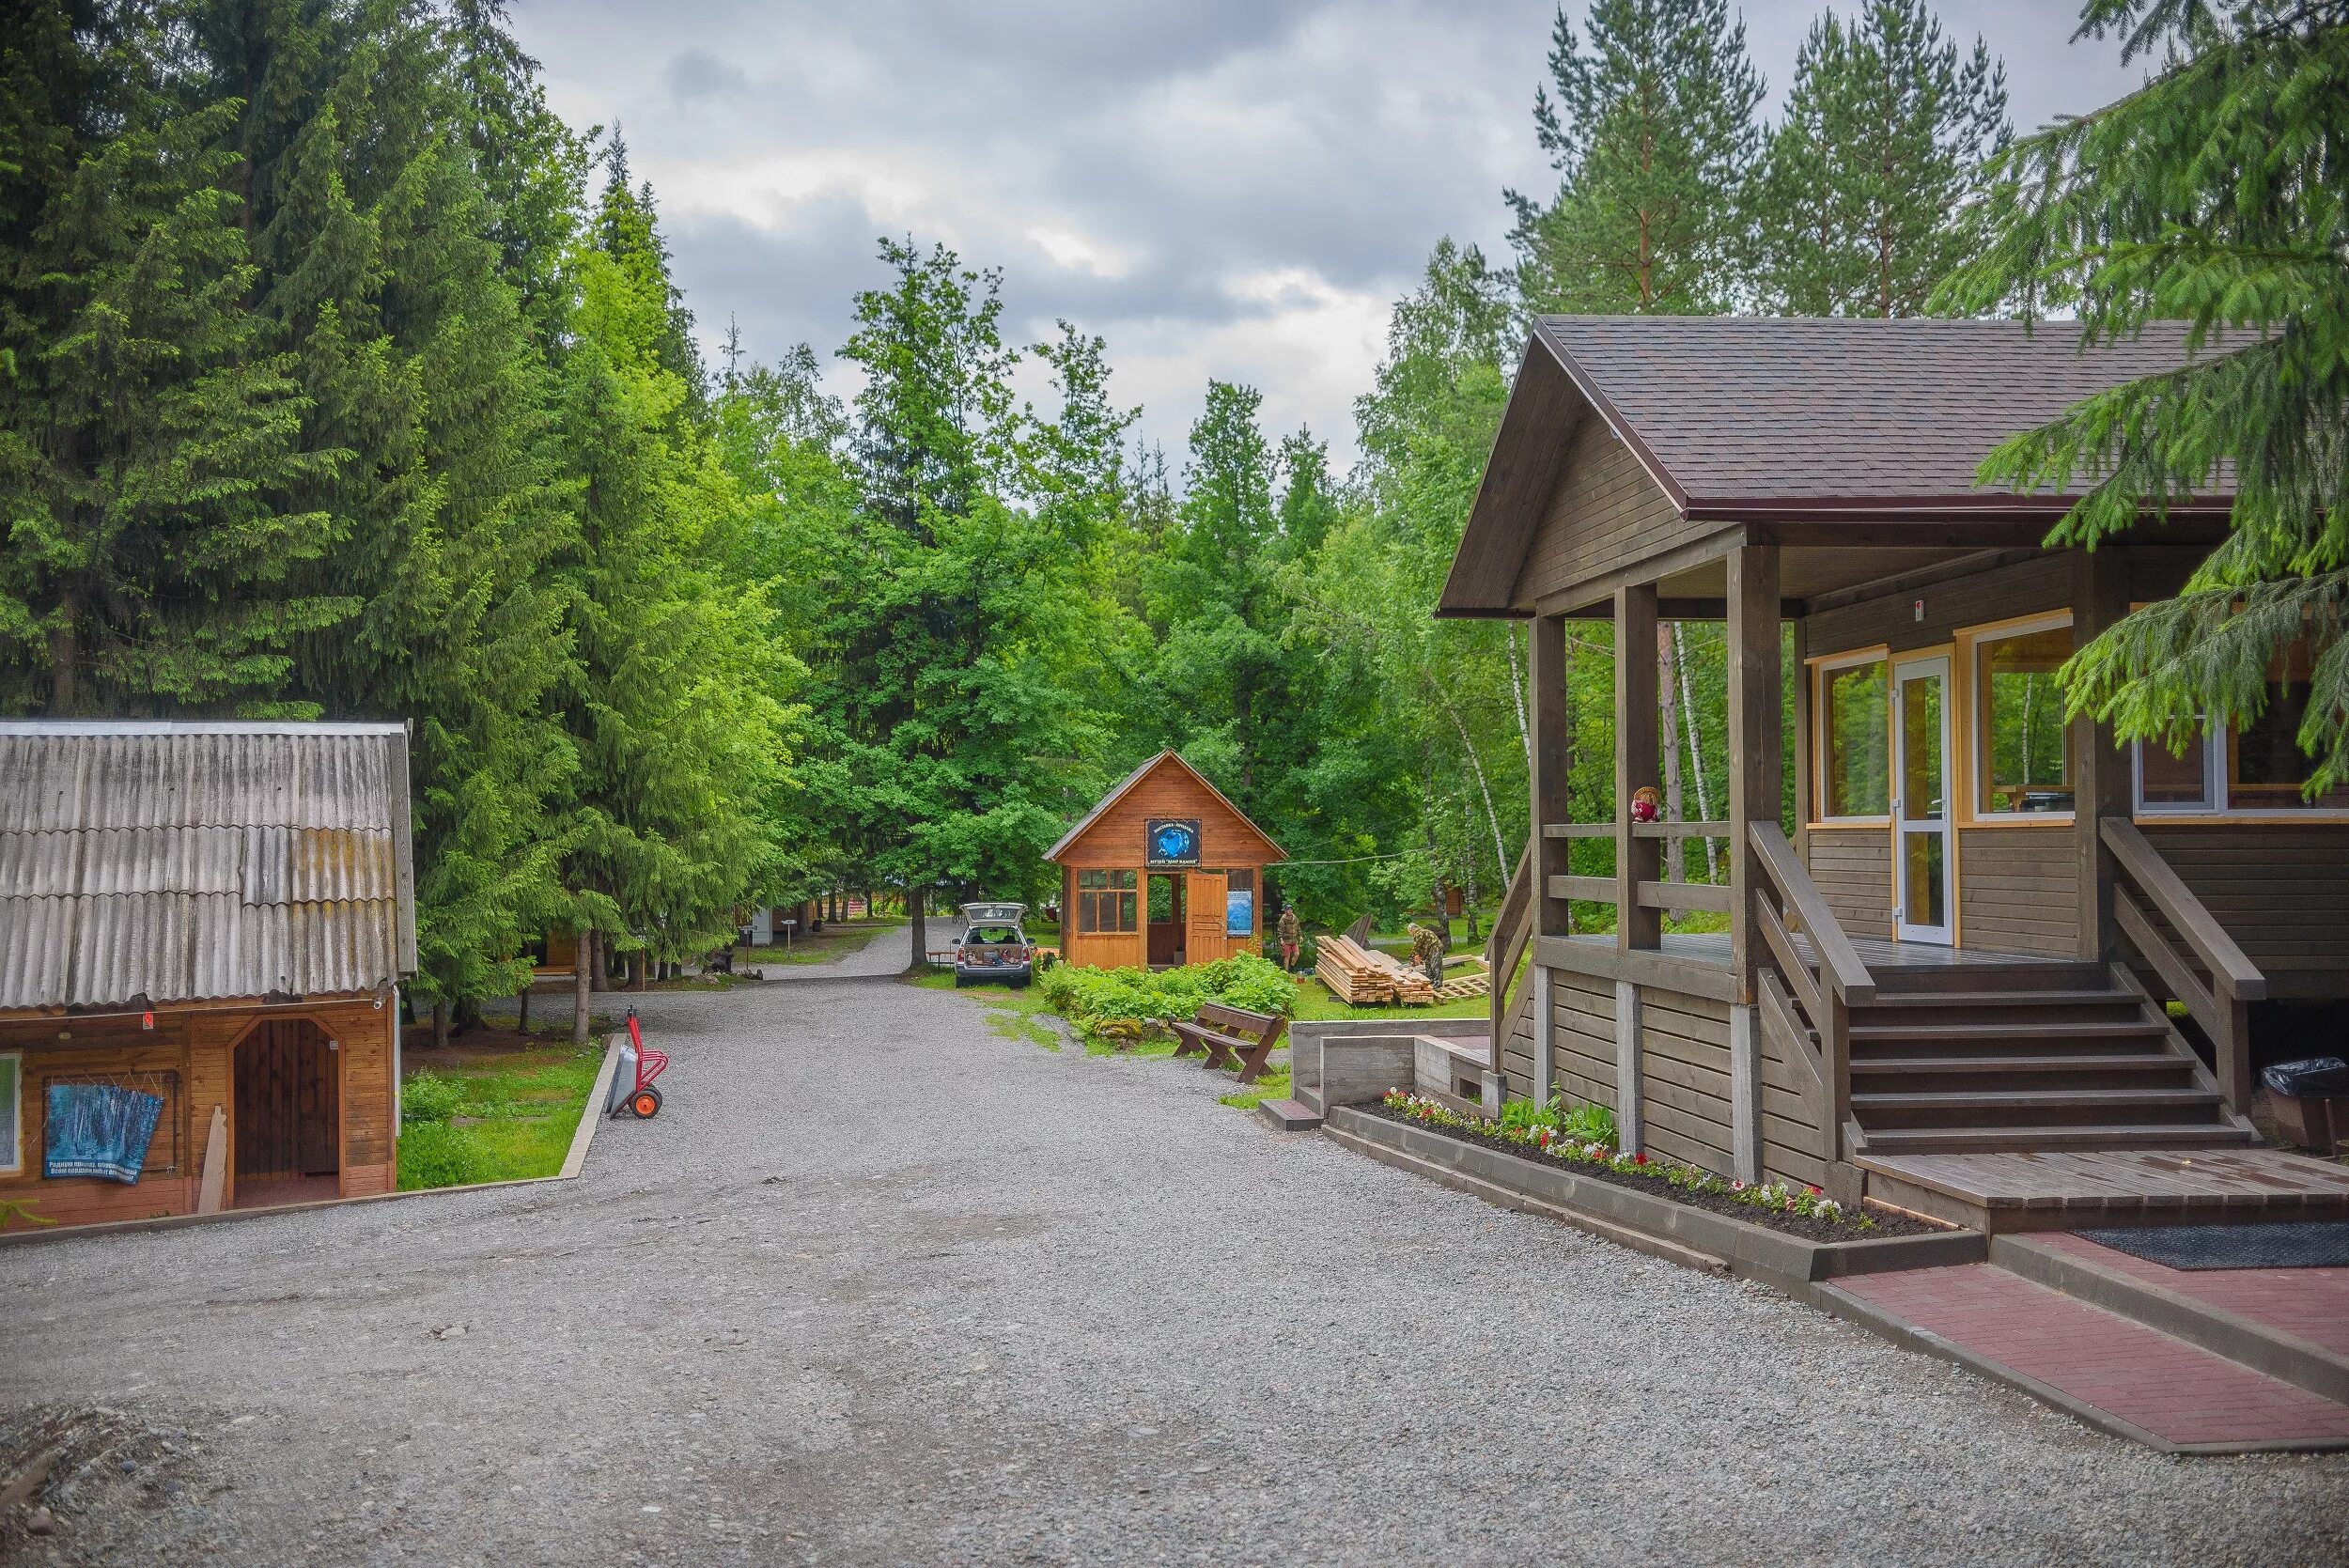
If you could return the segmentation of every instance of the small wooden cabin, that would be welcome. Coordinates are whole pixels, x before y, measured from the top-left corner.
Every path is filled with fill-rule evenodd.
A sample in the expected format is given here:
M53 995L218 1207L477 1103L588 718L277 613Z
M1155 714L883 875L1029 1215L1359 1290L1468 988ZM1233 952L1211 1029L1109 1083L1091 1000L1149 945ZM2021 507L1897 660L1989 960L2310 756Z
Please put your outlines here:
M1265 868L1285 859L1281 849L1206 779L1171 750L1143 764L1078 822L1046 855L1063 870L1063 956L1070 964L1102 968L1203 964L1258 948L1268 919L1262 909Z
M1996 443L2109 386L2184 363L2180 328L2083 350L2070 326L1971 321L1543 318L1536 324L1438 613L1525 620L1530 630L1532 843L1495 938L1497 974L1532 948L1531 981L1494 1000L1492 1064L1511 1093L1610 1105L1626 1143L1728 1174L1820 1184L1979 1224L2098 1211L2124 1220L2203 1200L2226 1157L2263 1158L2248 1123L2255 1057L2331 1048L2280 1004L2349 999L2349 791L2304 799L2308 764L2291 741L2307 694L2305 650L2278 661L2266 716L2246 731L2209 734L2178 757L2065 715L2052 675L2073 650L2139 604L2174 594L2227 529L2228 495L2196 496L2092 552L2043 547L2076 494L1977 489L1976 467ZM1659 780L1657 625L1675 620L1725 622L1729 660L1727 815L1712 822L1633 822L1622 804ZM1612 626L1614 820L1573 822L1565 784L1577 728L1563 672L1567 621ZM1672 836L1724 842L1725 886L1665 881L1660 851ZM1575 906L1612 905L1612 931L1576 929ZM1727 930L1668 931L1666 918L1701 912Z
M416 967L407 734L399 724L0 721L0 1203L65 1225L365 1195L395 1188L398 1106L397 980ZM135 1181L72 1173L90 1163L48 1119L52 1103L86 1117L96 1091L161 1101L140 1164L125 1141L114 1163Z

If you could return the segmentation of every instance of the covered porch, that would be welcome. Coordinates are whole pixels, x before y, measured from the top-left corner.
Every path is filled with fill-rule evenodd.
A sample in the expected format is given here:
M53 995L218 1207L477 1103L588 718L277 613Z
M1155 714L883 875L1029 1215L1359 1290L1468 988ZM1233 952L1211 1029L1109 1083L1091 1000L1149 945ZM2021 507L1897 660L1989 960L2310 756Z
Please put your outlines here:
M1509 1094L1607 1105L1624 1144L1748 1180L1792 1180L1983 1227L2178 1212L2250 1213L2279 1191L2310 1213L2349 1214L2349 1187L2311 1159L2265 1150L2252 1126L2255 1007L2349 995L2349 801L2306 801L2268 737L2217 736L2180 759L2118 746L2108 725L2064 715L2052 675L2070 652L2145 601L2172 595L2220 532L2221 505L2177 507L2164 528L2088 552L2039 548L2068 497L1977 495L1971 464L1999 439L2139 366L2061 361L1997 323L1880 332L1816 322L1628 323L1560 318L1540 322L1443 603L1447 614L1510 614L1528 623L1531 843L1494 934L1494 973L1525 978L1493 999L1490 1061ZM1726 814L1714 820L1650 820L1663 781L1657 631L1676 621L1719 623L1727 649ZM1565 676L1569 629L1595 621L1612 632L1611 819L1576 821L1567 783L1577 731ZM1826 334L1861 374L1838 388L1801 369L1804 339ZM1669 878L1665 850L1710 840L1718 880ZM1726 433L1710 404L1740 411Z

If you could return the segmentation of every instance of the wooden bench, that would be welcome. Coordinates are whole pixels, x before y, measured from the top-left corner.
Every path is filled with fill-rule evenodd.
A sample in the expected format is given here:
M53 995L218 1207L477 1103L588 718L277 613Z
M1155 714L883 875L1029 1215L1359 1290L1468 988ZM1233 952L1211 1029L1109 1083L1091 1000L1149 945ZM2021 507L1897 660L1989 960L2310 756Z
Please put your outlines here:
M1271 1051L1279 1045L1285 1028L1285 1019L1210 1001L1203 1004L1192 1021L1173 1021L1172 1028L1178 1040L1176 1057L1205 1051L1207 1069L1237 1065L1240 1083L1252 1082L1264 1073Z

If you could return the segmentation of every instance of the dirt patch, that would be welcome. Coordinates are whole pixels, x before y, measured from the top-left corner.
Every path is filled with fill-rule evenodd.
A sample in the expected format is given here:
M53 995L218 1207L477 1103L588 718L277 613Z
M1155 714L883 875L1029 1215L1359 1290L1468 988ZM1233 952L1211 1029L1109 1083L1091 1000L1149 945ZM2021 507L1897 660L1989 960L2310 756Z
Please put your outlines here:
M201 1509L218 1488L201 1443L189 1432L159 1427L127 1412L103 1406L48 1405L0 1415L0 1561L10 1563L90 1564L152 1560L143 1546L170 1514Z
M1875 1209L1868 1211L1873 1230L1771 1210L1736 1201L1724 1194L1696 1192L1672 1186L1660 1176L1631 1175L1601 1166L1563 1160L1529 1151L1526 1146L1499 1136L1425 1123L1375 1103L1358 1108L1392 1122L1487 1147L1519 1160L1647 1194L1818 1242L1840 1242L1939 1233L1942 1228Z

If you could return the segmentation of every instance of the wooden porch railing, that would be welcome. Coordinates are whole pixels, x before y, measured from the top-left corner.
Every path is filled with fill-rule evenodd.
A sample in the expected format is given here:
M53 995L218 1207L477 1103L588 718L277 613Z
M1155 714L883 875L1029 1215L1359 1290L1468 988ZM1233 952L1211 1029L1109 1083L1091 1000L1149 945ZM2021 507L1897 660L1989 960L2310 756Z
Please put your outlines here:
M1535 932L1532 893L1534 853L1530 844L1513 877L1490 928L1486 953L1488 970L1489 1066L1500 1071L1504 1042L1516 1017L1511 995L1518 966Z
M1806 1097L1824 1134L1824 1155L1831 1163L1844 1158L1844 1127L1850 1112L1850 1006L1874 1001L1876 988L1869 970L1810 876L1781 825L1774 821L1754 821L1749 826L1753 863L1759 872L1754 884L1751 917L1777 973L1765 970L1758 976L1757 1001L1761 1024L1776 1037L1783 1055L1806 1067L1812 1086ZM1811 951L1807 957L1796 943L1795 930L1802 932Z
M1733 891L1728 884L1684 881L1641 880L1635 893L1640 906L1673 912L1695 910L1728 912L1734 905ZM1549 878L1550 897L1614 905L1618 896L1616 879L1610 877L1556 876ZM1633 836L1647 839L1675 839L1727 838L1731 825L1724 821L1661 821L1632 824ZM1542 831L1548 838L1613 840L1617 829L1613 823L1547 824Z
M2114 857L2120 875L2113 887L2114 925L2214 1042L2218 1087L2232 1110L2248 1114L2253 1090L2249 1053L2248 1006L2267 996L2266 979L2137 826L2125 818L2107 816L2099 823L2102 841Z

